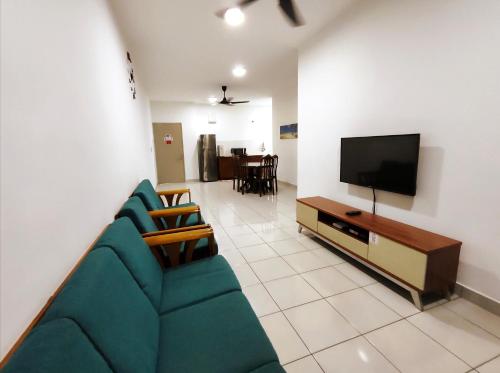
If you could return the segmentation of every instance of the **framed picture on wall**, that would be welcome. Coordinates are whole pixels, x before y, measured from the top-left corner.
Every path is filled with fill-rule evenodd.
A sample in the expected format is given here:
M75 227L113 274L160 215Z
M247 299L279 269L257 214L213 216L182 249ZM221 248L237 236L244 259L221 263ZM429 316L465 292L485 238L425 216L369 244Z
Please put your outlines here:
M280 126L280 139L297 139L298 137L298 125L296 122L295 124L291 124L285 125Z

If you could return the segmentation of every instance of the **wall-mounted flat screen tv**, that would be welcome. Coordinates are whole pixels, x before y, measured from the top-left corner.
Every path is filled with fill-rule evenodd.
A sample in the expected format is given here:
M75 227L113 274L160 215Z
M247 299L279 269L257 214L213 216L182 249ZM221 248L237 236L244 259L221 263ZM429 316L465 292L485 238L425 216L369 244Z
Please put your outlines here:
M420 139L420 134L399 135L341 138L341 156L340 181L351 184L413 196L416 194L416 186Z

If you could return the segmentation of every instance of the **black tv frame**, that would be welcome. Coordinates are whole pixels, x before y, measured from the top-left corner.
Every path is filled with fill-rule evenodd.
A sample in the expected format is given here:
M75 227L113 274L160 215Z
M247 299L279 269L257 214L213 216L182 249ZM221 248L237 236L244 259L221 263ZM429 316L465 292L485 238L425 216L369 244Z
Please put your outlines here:
M412 196L416 196L417 182L418 166L420 154L420 133L412 133L410 134L381 135L373 136L367 136L345 137L341 137L340 162L340 173L339 178L340 182L370 188L373 190L380 190L405 195ZM401 137L408 137L411 136L418 136L418 141L417 154L415 166L415 171L413 179L415 180L415 187L412 191L412 193L406 193L396 190L389 188L381 188L378 186L376 186L354 183L350 181L346 181L342 179L342 140L347 139L365 139L378 138Z

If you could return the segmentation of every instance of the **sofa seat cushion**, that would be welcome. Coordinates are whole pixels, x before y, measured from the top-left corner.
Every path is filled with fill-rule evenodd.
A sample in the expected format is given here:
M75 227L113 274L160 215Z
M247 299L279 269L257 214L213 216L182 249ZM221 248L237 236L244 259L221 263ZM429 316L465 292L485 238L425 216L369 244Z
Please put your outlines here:
M166 314L160 317L160 340L157 372L195 373L200 372L236 373L243 372L247 373L268 363L279 360L268 338L244 295L240 292L232 292L211 299L201 303Z
M75 322L69 319L64 318L54 320L35 327L20 347L13 355L6 366L2 369L2 373L41 373L64 372L85 373L89 372L102 373L113 373L104 359Z
M123 217L113 222L105 231L96 243L94 247L110 247L118 256L127 268L140 287L148 297L158 312L160 305L162 288L163 272L162 268L141 236L137 229L129 218Z
M74 321L88 337L92 343L101 353L113 371L118 372L155 372L158 351L159 331L159 317L153 306L125 266L113 251L105 246L93 250L86 256L79 267L55 299L42 319L41 324L60 318L68 318Z
M164 281L174 281L178 280L206 274L219 271L228 271L233 272L229 264L224 257L220 255L215 256L211 257L180 266L168 269L164 271Z
M159 314L163 314L180 308L189 306L212 298L221 295L234 291L240 291L241 287L235 275L232 271L223 270L219 270L174 280L166 276L163 283L163 288L161 305Z

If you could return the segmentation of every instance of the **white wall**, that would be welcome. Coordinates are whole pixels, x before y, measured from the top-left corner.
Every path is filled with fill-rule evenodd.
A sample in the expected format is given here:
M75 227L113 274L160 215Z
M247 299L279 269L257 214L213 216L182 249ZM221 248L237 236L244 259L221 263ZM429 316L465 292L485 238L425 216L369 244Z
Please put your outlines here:
M186 178L188 180L199 179L197 144L200 134L216 134L217 144L222 144L225 149L225 153L229 155L230 147L247 147L247 154L261 154L260 145L264 142L266 149L264 153L272 153L272 106L255 106L245 105L232 107L207 105L190 103L168 102L151 102L151 113L153 123L173 123L178 122L182 123ZM209 117L216 120L216 124L208 124Z
M500 301L500 102L500 2L496 0L471 1L467 0L403 1L373 0L357 2L346 12L333 21L330 27L301 50L299 57L299 161L298 192L300 196L322 195L368 210L371 206L370 190L339 183L339 146L341 137L421 132L421 152L418 176L417 196L413 198L379 191L379 214L459 239L463 241L459 271L459 283Z
M280 126L287 124L297 123L297 72L296 68L294 74L290 76L289 80L273 93L273 136L274 152L279 156L278 179L297 186L297 149L298 139L280 139Z
M139 84L137 100L133 100L129 91L126 60L126 50L105 0L68 1L64 0L31 1L25 0L6 0L1 2L1 292L1 352L3 356L85 251L116 212L140 179L148 177L155 181L151 126L148 100Z

